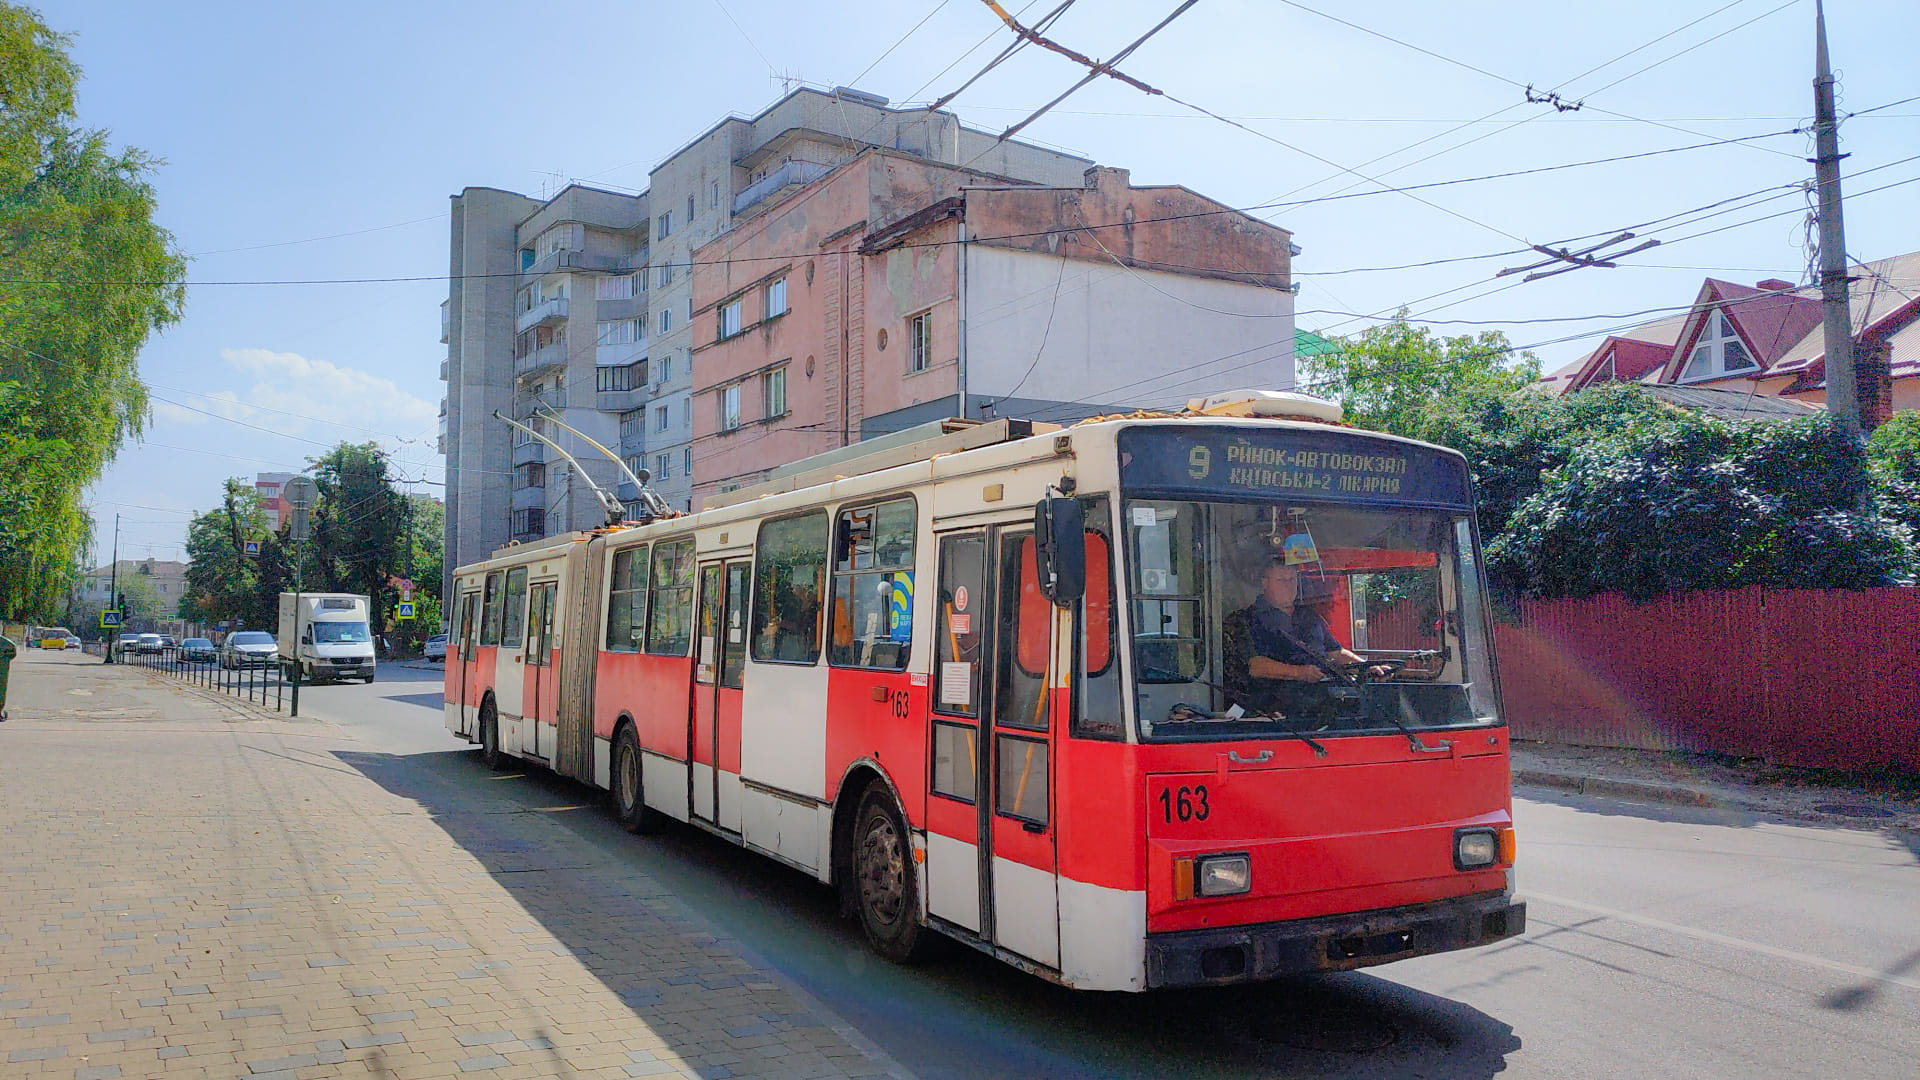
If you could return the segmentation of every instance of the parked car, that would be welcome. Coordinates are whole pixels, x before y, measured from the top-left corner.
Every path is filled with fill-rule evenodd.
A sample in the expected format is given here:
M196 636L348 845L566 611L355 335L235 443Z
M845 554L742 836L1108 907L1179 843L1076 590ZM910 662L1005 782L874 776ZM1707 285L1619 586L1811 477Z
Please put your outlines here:
M78 636L68 632L64 640L63 649L78 650L83 648L83 642Z
M180 647L182 659L191 662L212 662L218 658L218 651L211 640L203 637L190 637L183 640Z
M162 650L163 640L161 635L154 633L144 633L134 636L127 651L137 654L157 654Z
M424 658L430 661L444 661L447 655L448 635L444 633L431 636L424 642L423 653Z
M159 634L161 648L164 649L175 647L177 643L175 638L167 634Z
M277 648L274 635L264 631L236 631L227 635L220 648L219 661L222 666L228 668L271 665L277 658Z

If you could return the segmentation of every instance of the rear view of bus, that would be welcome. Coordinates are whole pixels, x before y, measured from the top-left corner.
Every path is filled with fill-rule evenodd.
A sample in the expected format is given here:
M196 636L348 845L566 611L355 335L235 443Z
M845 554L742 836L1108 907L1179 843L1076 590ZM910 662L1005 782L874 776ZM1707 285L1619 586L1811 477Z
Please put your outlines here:
M1333 428L1201 420L1129 427L1117 433L1119 574L1132 659L1132 697L1145 896L1144 983L1163 987L1235 982L1295 972L1346 969L1493 942L1522 932L1526 908L1511 898L1514 853L1507 730L1499 718L1490 628L1465 461L1445 449ZM1075 826L1091 827L1099 808L1066 807Z

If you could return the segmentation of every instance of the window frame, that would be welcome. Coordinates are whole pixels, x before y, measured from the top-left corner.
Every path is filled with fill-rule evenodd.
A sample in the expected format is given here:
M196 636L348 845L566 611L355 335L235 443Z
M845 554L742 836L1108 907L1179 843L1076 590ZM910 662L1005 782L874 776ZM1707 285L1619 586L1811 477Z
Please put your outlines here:
M908 669L914 641L912 618L912 591L917 585L920 523L916 496L909 492L840 505L832 519L832 531L829 538L829 581L825 592L828 609L825 652L830 667L846 669L897 673ZM897 574L908 574L909 592L906 616L908 635L892 666L834 659L840 632L840 584L843 579L850 581L847 618L853 618L851 599L867 578L886 577L897 582ZM862 569L841 569L840 548L843 532L852 516L865 511L872 513L875 565ZM878 530L881 513L885 508L901 504L908 506L910 525L907 534L907 552L903 562L879 563ZM849 625L849 645L857 641Z
M689 535L669 540L664 539L654 543L649 564L646 634L642 651L649 655L684 658L688 656L693 637L693 623L694 583L697 576L693 538ZM683 607L685 618L683 625L686 638L677 651L665 651L656 643L654 622L661 610L660 595L667 592L684 593ZM686 579L684 584L673 583L661 584L657 570L664 552L683 548L686 552L684 562Z
M644 632L644 616L649 585L644 579L638 587L632 587L632 562L639 561L650 567L651 543L641 543L617 549L611 553L605 595L605 617L602 621L602 651L633 655L641 653L644 642L636 643L629 641L631 647L613 648L613 615L617 597L627 596L629 639L633 636L632 629L635 625L633 596L637 594L642 618L638 623ZM628 589L617 588L619 581L617 575L622 556L628 556Z
M764 296L764 317L769 319L785 314L789 309L787 282L787 276L783 275L765 285ZM779 301L777 308L774 301L777 295Z
M1089 670L1090 644L1087 634L1086 594L1076 601L1073 612L1073 669L1068 730L1070 737L1094 741L1125 742L1127 696L1118 665L1119 648L1117 586L1121 579L1115 568L1120 554L1111 510L1117 500L1105 492L1080 497L1087 536L1099 535L1107 544L1107 647L1106 664L1098 670ZM1089 727L1087 723L1087 700L1096 680L1111 680L1116 704L1115 726L1111 729ZM1089 579L1093 565L1089 562Z
M929 370L932 366L932 308L909 317L907 321L909 341L907 352L907 373L915 374Z
M491 570L485 576L482 595L481 625L479 629L479 644L483 647L498 647L500 640L501 585L505 574L500 570Z
M756 532L755 553L751 580L752 598L748 620L750 639L749 658L756 663L811 667L817 665L825 651L824 625L829 593L833 517L825 507L818 507L762 520ZM762 562L773 547L767 541L768 530L803 521L810 518L818 518L819 567L815 580L815 609L812 628L812 650L809 658L803 660L778 658L771 646L763 651L763 640L772 641L760 631L765 624L768 594L763 591L763 586L771 588L775 577Z
M738 430L742 426L740 383L736 382L720 388L716 393L719 416L719 431L726 432Z
M503 597L503 615L500 641L503 647L514 647L509 642L524 648L527 617L527 606L529 566L516 566L507 569ZM514 603L517 579L519 602Z
M717 307L717 340L725 340L740 335L743 331L743 298L737 297Z
M783 363L762 374L762 417L768 420L786 416L790 410L787 398L787 364ZM778 390L777 409L774 391L777 384Z

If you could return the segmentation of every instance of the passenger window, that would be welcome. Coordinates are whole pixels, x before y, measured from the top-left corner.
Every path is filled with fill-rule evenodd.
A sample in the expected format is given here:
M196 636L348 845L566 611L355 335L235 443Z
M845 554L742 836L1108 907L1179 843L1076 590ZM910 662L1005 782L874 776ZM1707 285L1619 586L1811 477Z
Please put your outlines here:
M983 535L975 534L942 537L939 546L938 587L935 640L935 711L969 717L978 717L982 683L982 654L987 628L981 613L986 605L984 586L986 566L986 545Z
M503 598L504 610L502 621L501 640L507 647L513 647L521 644L524 631L528 572L527 567L518 567L507 571Z
M500 624L501 606L500 589L502 574L497 571L488 574L485 579L480 642L481 646L496 646L500 639Z
M646 652L653 655L686 656L691 636L694 571L693 540L684 540L655 544L653 552Z
M910 498L840 512L835 531L835 553L830 664L900 672L907 666L911 646L914 567L915 502Z
M755 553L752 654L755 661L812 664L818 661L820 649L821 596L825 586L827 517L825 511L817 511L761 524Z
M615 552L608 583L606 650L631 653L640 651L643 639L648 547L643 545Z

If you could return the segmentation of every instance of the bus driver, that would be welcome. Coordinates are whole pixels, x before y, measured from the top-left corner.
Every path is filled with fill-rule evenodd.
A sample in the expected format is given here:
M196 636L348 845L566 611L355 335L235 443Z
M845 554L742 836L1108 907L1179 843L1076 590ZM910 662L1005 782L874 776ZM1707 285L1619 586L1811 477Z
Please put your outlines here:
M1298 605L1299 572L1276 555L1263 566L1260 594L1250 606L1228 615L1224 625L1225 682L1230 702L1250 711L1290 711L1303 705L1302 685L1323 681L1329 673L1314 661L1315 656L1334 667L1365 663L1363 658L1338 643L1323 620L1312 608ZM1385 674L1390 670L1383 665L1375 674Z

